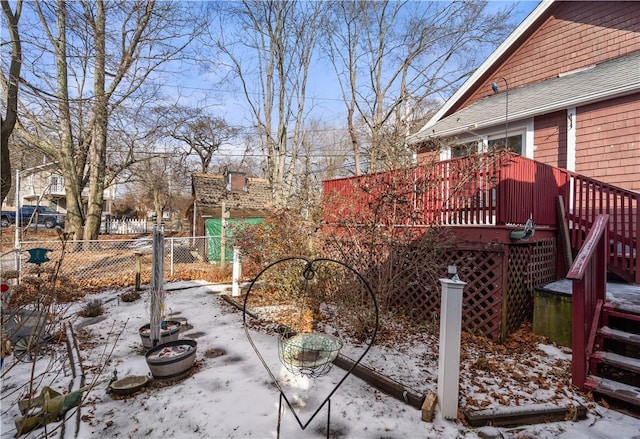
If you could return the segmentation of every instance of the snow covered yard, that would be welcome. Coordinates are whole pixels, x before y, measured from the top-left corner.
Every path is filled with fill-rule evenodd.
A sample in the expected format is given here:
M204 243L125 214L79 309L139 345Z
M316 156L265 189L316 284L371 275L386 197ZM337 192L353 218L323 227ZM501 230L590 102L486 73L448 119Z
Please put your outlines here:
M109 291L91 297L105 300L105 319L75 330L82 349L82 363L88 381L96 385L85 394L78 425L72 409L63 432L54 422L46 427L53 437L190 438L272 438L276 436L279 393L248 341L244 331L242 313L218 296L226 287L183 282L167 284L166 312L171 319L183 321L182 337L198 341L196 364L192 374L183 380L171 383L155 382L130 397L118 397L107 394L108 381L115 370L119 377L149 374L138 330L149 321L149 292L144 292L140 300L130 303L114 300L122 291ZM583 404L589 409L587 419L579 422L568 421L511 428L469 428L462 423L442 419L437 410L433 424L422 422L420 411L373 388L358 378L350 375L331 399L330 438L477 438L483 433L508 438L640 438L640 421L590 401L570 387L569 354L522 330L503 345L496 345L481 337L464 334L461 373L460 408L467 409L525 406L531 404ZM427 332L394 338L386 332L363 360L364 364L420 393L437 390L437 336ZM292 376L282 367L273 371L286 381L285 391L304 423L346 372L334 366L327 376L314 380ZM14 392L31 374L31 363L16 364L2 381L2 437L13 437L19 412L13 401L24 395ZM326 438L327 410L325 405L305 430L301 430L290 410L285 407L281 427L281 438ZM60 363L57 373L40 377L39 386L48 385L59 391L65 391L71 379L69 367ZM270 364L277 364L277 336L265 333L252 335L261 346L274 346L260 352ZM45 431L41 428L24 437L41 437ZM74 317L74 325L78 327L89 321ZM108 356L106 367L100 368Z

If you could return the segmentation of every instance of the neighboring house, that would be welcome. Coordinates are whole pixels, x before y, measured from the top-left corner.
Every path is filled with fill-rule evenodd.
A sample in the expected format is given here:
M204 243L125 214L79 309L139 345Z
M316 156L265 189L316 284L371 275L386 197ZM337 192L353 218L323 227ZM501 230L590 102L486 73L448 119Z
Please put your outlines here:
M640 60L640 2L568 2L542 2L487 60L477 70L409 142L417 147L419 160L424 160L437 152L442 160L462 155L470 151L485 151L504 144L505 135L509 137L509 148L526 157L640 193ZM435 148L437 138L445 142L445 149Z
M219 238L223 235L228 235L230 225L238 222L251 223L261 222L269 213L272 209L272 191L267 179L250 178L241 172L229 172L223 175L216 175L199 173L192 176L192 193L194 200L190 215L193 236L209 236L210 240L207 255L209 261L213 262L219 260L225 242ZM230 262L231 248L224 248L226 260Z
M32 205L39 204L44 205L60 213L66 213L66 193L64 179L56 163L47 163L47 164L25 169L20 172L20 201L22 205ZM104 191L103 210L103 215L110 215L115 195L115 188L112 186ZM6 201L8 205L13 205L15 200L8 197ZM82 194L84 200L86 200L88 189L85 189Z
M64 179L60 173L56 164L50 163L35 167L26 169L20 172L20 197L22 205L30 204L31 205L40 204L45 205L58 212L66 213L66 199Z

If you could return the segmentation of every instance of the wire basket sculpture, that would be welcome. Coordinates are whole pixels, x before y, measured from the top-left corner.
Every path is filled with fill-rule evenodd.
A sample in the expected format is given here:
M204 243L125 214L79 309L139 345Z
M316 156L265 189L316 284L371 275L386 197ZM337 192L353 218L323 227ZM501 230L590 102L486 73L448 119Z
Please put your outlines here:
M329 372L344 343L338 338L328 334L314 332L306 333L298 333L288 328L281 330L278 343L279 353L279 357L282 363L288 371L295 375L303 375L308 377L315 378L322 376Z
M322 258L310 260L300 257L292 257L279 260L265 267L251 282L244 298L243 319L245 333L255 352L280 392L280 404L277 434L279 438L283 402L287 404L303 431L326 403L328 407L327 422L327 437L329 437L331 397L359 364L374 343L378 328L378 308L374 294L365 279L353 268L337 260ZM341 380L339 372L332 373L328 381L334 387L306 422L302 422L297 412L286 393L287 382L279 379L273 371L282 366L291 375L314 379L328 375L337 362L344 371ZM250 332L263 332L272 328L277 332L277 359L269 353L275 346L269 346L269 339L258 337L263 347L259 349ZM350 352L359 358L349 361L337 361L346 342L350 341Z

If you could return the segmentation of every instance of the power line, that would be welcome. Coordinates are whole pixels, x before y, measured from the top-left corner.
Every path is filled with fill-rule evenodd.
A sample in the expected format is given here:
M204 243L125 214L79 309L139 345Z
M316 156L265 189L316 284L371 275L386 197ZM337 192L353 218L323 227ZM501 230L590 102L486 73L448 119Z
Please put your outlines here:
M139 155L162 156L170 157L191 156L195 156L198 154L190 153L143 151L134 151L131 155ZM266 154L254 153L242 153L222 151L217 150L214 154L214 157L241 157L261 158L266 157ZM344 152L346 153L308 154L297 154L297 158L335 158L348 157L352 152ZM116 153L129 154L130 150L110 149L110 152ZM288 159L292 157L287 154Z
M248 91L246 92L238 90L230 90L218 88L211 88L199 87L184 85L167 84L163 84L162 87L166 87L173 88L178 90L183 89L201 91L208 91L220 93L227 93L237 95L237 94L242 95L248 94L257 96L261 96L265 93L259 92L252 92ZM305 99L325 101L339 102L344 103L344 99L340 98L335 98L314 96L312 97L306 97Z

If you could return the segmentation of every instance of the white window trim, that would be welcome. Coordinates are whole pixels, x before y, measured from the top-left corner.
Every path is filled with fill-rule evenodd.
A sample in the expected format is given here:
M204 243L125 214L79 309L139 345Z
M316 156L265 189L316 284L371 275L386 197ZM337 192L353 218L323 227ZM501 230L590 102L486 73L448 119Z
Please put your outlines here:
M516 125L507 127L508 135L511 136L520 134L523 140L522 147L522 156L530 159L534 159L534 120L531 118ZM470 133L475 135L460 139L463 143L470 142L475 140L479 142L478 147L478 152L481 153L487 152L488 148L488 141L499 138L504 138L505 134L505 127L494 127L494 129L480 133ZM447 160L451 158L451 147L446 147L441 150L440 155L440 160Z
M534 119L530 118L527 122L525 129L525 133L523 147L523 156L527 158L534 159Z
M567 119L566 152L566 169L573 172L576 172L576 125L577 121L576 108L572 107L567 109ZM569 203L571 213L573 213L574 197L574 179L570 178Z

